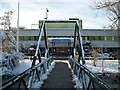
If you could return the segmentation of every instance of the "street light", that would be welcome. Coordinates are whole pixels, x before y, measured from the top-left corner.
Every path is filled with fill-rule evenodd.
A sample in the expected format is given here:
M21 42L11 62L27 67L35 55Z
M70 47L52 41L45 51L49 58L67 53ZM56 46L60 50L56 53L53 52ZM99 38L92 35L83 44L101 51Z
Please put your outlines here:
M47 7L46 9L46 18L45 18L47 21L48 17L48 13L49 11Z

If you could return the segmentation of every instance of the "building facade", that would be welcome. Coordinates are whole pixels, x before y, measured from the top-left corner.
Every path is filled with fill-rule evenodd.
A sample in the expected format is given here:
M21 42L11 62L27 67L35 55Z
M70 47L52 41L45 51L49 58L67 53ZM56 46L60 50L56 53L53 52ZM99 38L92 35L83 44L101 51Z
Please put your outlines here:
M105 48L109 50L113 50L113 49L115 50L120 48L120 38L118 38L118 33L117 35L116 31L112 30L94 29L81 29L81 34L83 42L83 43L87 41L90 41L91 42L91 46L94 48ZM37 43L39 33L39 29L20 29L19 32L19 44L21 44L25 47L27 48L31 46L32 45L36 45ZM49 47L53 47L51 43L49 42L49 38L71 38L71 40L74 36L74 29L72 28L49 28L47 29L47 33L48 43ZM71 41L70 45L63 43L61 43L61 46L67 47L69 47L67 46L72 47L72 43ZM44 47L44 37L42 37L41 47ZM59 47L60 43L58 44L54 44L54 47ZM13 33L12 33L15 38L16 38L16 32L15 32Z

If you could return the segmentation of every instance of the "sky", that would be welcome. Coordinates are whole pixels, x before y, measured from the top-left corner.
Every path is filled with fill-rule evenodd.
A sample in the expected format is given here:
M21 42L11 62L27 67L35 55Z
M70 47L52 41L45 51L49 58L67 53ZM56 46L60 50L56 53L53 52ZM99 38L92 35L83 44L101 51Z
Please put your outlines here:
M83 28L86 29L101 29L106 25L110 22L109 21L106 15L106 12L101 10L100 11L96 10L94 10L90 7L93 5L93 1L95 0L43 0L20 0L19 15L19 26L25 26L27 28L31 28L38 27L31 24L38 24L39 19L40 20L44 20L44 19L46 16L46 9L47 7L49 11L48 14L48 20L68 20L70 18L78 18L82 20L83 22ZM17 27L17 14L18 6L17 1L19 0L0 0L0 16L2 16L3 15L5 11L13 11L11 25L13 27Z

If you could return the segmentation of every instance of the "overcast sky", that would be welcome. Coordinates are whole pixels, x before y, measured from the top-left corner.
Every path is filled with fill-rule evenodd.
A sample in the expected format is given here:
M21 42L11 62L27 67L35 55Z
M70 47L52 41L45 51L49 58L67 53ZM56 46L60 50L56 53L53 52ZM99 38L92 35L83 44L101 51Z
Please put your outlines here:
M48 20L68 20L70 18L78 18L83 20L83 27L84 29L88 28L92 29L93 28L103 28L104 25L108 24L109 21L108 20L105 12L96 10L92 10L90 6L94 5L93 4L93 0L43 0L20 0L20 22L19 20L20 24L18 25L23 26L25 26L27 28L31 28L31 24L38 24L39 19L40 20L43 20L46 16L46 9L47 7L49 11L48 14ZM0 17L6 11L13 11L12 20L12 25L10 26L17 27L17 0L0 0Z

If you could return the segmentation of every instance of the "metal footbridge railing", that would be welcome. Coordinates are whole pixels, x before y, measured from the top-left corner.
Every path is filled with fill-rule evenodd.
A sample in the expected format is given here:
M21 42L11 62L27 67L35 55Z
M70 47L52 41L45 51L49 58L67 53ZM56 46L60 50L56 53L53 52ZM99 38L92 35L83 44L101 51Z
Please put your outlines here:
M71 67L71 70L73 70L73 72L77 77L79 79L80 85L78 89L79 90L79 89L88 90L99 90L97 89L103 90L103 89L107 90L111 90L111 89L106 83L93 73L91 71L86 68L85 63L85 59L82 40L80 29L81 30L80 26L79 28L79 24L77 20L76 22L74 36L73 52L74 53L70 56L73 56L68 58L70 59L68 59ZM76 46L76 37L78 41L78 46ZM80 54L77 56L76 54L76 48L77 50L77 52ZM80 61L81 59L82 60L81 62L83 63L80 63ZM77 57L78 57L79 58L75 58Z
M50 56L49 58L48 50L47 41L46 32L46 28L45 21L43 21L39 31L39 38L38 40L36 49L34 57L32 63L31 67L22 73L16 76L14 76L0 85L0 90L4 90L12 88L15 89L13 88L17 89L24 88L28 90L28 89L33 88L33 86L35 82L38 82L42 81L42 76L46 74L48 69L50 68L52 62L52 58ZM45 57L42 61L41 57L41 53L40 49L41 39L43 35L44 33L45 43ZM39 63L36 63L37 57L39 61Z
M51 65L53 59L49 56L49 52L47 40L46 29L46 23L75 23L74 41L73 46L73 52L71 56L68 60L71 66L71 69L73 72L78 78L80 83L81 83L81 87L77 89L89 90L89 89L93 90L102 89L111 90L111 88L103 81L94 74L87 69L85 65L85 60L83 46L81 34L80 29L81 29L79 25L78 20L53 20L55 21L45 20L44 22L44 19L41 23L39 33L39 38L37 44L36 51L33 59L32 64L30 68L24 72L18 75L13 77L5 82L1 84L1 88L0 89L4 90L5 89L15 88L20 89L20 88L31 89L35 82L41 82L42 80L42 76L47 73L47 71ZM41 39L43 35L44 33L45 49L45 58L43 61L41 58L41 51L40 49ZM76 50L79 54L77 59L76 57ZM39 63L36 63L36 60L38 56ZM81 63L80 64L80 59L83 62Z
M83 88L81 89L86 90L92 90L90 89L95 90L104 90L102 89L107 90L111 90L113 89L109 86L102 80L96 75L86 68L85 65L83 65L79 63L75 60L73 58L69 58L69 61L71 68L78 79L79 79L80 84L79 88L80 87L79 89Z

